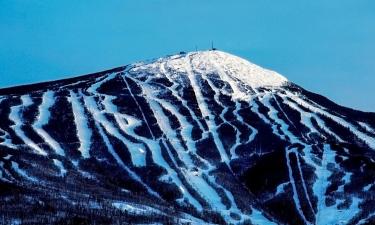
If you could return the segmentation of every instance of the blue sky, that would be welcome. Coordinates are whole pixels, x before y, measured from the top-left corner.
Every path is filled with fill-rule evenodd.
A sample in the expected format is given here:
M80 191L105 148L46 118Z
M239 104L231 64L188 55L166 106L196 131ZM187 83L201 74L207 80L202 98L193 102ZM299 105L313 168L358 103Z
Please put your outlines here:
M14 0L0 2L0 87L16 85L63 78L107 69L140 60L153 58L177 52L181 50L208 49L212 39L219 49L238 55L260 65L277 71L292 81L311 91L322 94L343 105L367 111L375 111L375 0L286 0L282 1L272 0L155 0L57 1L35 1Z

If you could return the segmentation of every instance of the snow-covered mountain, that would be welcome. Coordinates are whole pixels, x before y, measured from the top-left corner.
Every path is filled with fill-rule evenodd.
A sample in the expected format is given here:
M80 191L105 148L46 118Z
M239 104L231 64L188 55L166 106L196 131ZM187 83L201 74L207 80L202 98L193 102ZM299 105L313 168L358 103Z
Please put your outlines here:
M47 224L286 224L313 224L322 225L345 224L375 224L375 113L366 113L339 106L322 96L309 92L294 84L278 73L264 69L238 57L219 51L203 51L175 55L70 79L4 89L0 89L0 223Z

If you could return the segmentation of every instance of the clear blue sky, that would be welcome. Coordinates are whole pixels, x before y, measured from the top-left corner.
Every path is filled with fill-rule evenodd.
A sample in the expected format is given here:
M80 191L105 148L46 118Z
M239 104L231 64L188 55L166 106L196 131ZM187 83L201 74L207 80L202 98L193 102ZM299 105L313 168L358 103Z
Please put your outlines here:
M84 1L54 0L46 1L2 0L0 4L0 87L16 85L63 78L107 69L140 60L153 58L184 50L194 50L196 44L199 49L210 48L210 41L214 40L216 47L248 59L253 62L280 72L290 80L314 92L322 94L343 105L367 111L375 111L375 0L272 0L152 0Z

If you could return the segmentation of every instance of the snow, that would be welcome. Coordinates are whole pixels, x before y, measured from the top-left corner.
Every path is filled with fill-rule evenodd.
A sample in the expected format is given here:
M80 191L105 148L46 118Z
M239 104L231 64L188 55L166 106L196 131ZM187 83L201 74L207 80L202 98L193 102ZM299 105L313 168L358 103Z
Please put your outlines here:
M126 202L122 202L121 201L117 202L113 202L112 205L112 206L120 210L130 212L128 213L139 214L143 215L150 214L148 215L157 214L161 215L166 214L161 211L152 207L148 206L132 204Z
M16 149L16 147L12 142L12 141L8 132L0 128L0 132L1 132L4 134L0 136L1 139L2 137L3 141L3 142L0 143L0 145L2 145L12 149Z
M240 122L246 126L251 130L251 135L249 135L248 139L245 144L247 144L253 141L258 133L258 132L255 128L251 126L247 123L246 123L243 118L239 113L240 108L241 110L241 106L239 102L237 100L236 103L236 107L233 113ZM232 159L238 157L236 153L235 152L236 146L239 145L238 140L236 140L236 144L232 147L231 151ZM238 133L239 133L238 129L237 132Z
M361 201L362 200L356 197L352 197L352 203L348 209L340 209L342 210L337 209L338 202L337 201L335 205L328 207L324 208L324 210L317 218L316 225L333 225L344 224L348 224L350 220L354 217L360 212L359 205Z
M219 138L217 131L217 126L215 123L214 119L214 115L212 115L205 101L205 99L202 93L202 89L199 85L196 77L197 75L193 72L192 63L189 55L185 57L185 70L187 73L191 84L197 99L198 105L201 111L203 118L208 118L206 120L209 130L213 136L214 142L218 149L221 157L221 161L226 163L227 165L229 162L229 158L220 139Z
M186 68L187 66L191 67L191 70L206 74L215 73L219 74L222 80L229 83L233 91L232 98L236 100L249 100L249 96L243 87L238 87L240 81L254 89L261 87L279 87L285 85L288 81L285 77L276 72L260 67L242 58L225 52L214 50L216 51L200 51L188 53L186 56L177 55L169 57L161 58L150 63L146 62L135 64L134 63L131 72L138 72L142 70L147 70L148 72L152 72L157 75L165 73L164 65L166 61L173 74L185 74L190 72ZM183 80L180 75L173 77L171 77L179 80ZM185 58L191 58L191 63L185 61Z
M158 97L163 95L163 89L153 86L148 76L145 81L141 81L133 79L142 89L142 95L146 96L150 107L156 119L158 124L170 141L172 145L177 151L179 157L190 172L186 173L183 169L180 170L189 184L197 191L199 195L207 201L211 208L219 210L226 220L231 221L230 213L240 214L242 221L251 217L245 215L238 209L231 192L225 189L220 185L216 184L216 181L209 175L214 166L196 154L196 147L191 135L193 126L180 112L178 108L167 100ZM221 150L223 161L227 163L229 160L216 131L217 127L214 121L214 117L205 102L203 95L200 91L201 87L196 79L195 73L188 57L185 57L174 60L174 62L161 62L159 66L160 71L167 77L173 85L169 89L177 99L181 99L177 90L179 78L174 78L173 70L177 67L179 72L187 74L188 81L195 92L203 117L208 118L208 131L205 131L196 115L190 110L191 115L203 132L203 137L207 136L207 132L212 133L216 145ZM181 126L178 130L181 134L182 138L186 144L187 151L206 163L208 169L193 171L195 166L190 157L186 152L185 148L178 142L177 132L171 128L168 117L164 113L162 108L166 109L176 117ZM230 207L228 208L223 204L221 199L215 188L223 189L230 202ZM216 93L214 99L219 102L219 94L221 90L217 89L210 81L204 73L201 78L206 80ZM236 137L236 143L231 151L234 152L234 148L240 144L239 138L240 132L234 127L237 132ZM253 131L248 140L248 142L252 141L257 132L249 126L249 128ZM183 195L187 194L187 189L175 182L179 187ZM224 109L220 116L225 121L229 124L232 124L225 119L223 115L228 108L223 106ZM167 146L167 151L175 165L176 164L173 155L170 154ZM203 174L209 179L209 183L202 178ZM186 108L190 109L185 102L181 102ZM193 202L189 196L185 196L190 202ZM157 68L157 65L153 64L152 69Z
M289 152L286 152L287 165L288 169L288 173L290 182L292 186L293 194L293 200L296 206L298 212L306 224L310 224L307 220L302 210L302 208L300 200L298 196L296 183L294 178L293 175L293 171L291 165L290 159Z
M131 156L133 164L136 166L146 166L146 157L144 149L144 146L139 144L134 144L122 137L120 140L121 140L126 144ZM123 119L122 114L119 113L116 105L114 105L112 101L116 98L108 95L104 95L104 99L102 102L106 112L114 115L115 119L118 124L120 124L122 119ZM116 136L120 136L121 134L115 131L116 135ZM104 122L104 120L99 120ZM115 129L113 128L108 128L111 129ZM109 126L105 126L106 128ZM106 121L105 124L107 124Z
M4 181L5 182L12 182L9 180L5 177L4 176L4 172L6 176L7 175L8 178L13 179L13 178L7 169L4 168L4 162L2 161L0 161L0 180Z
M173 96L178 99L186 109L188 109L189 112L192 117L193 120L197 123L200 130L203 131L203 136L206 135L206 132L201 122L198 118L196 114L191 108L192 107L188 107L187 101L183 98L180 95L178 88L182 85L178 83L174 77L174 74L167 72L165 67L167 63L168 62L165 62L161 64L161 71L166 77L169 81L170 82L174 84L169 88L171 91Z
M152 151L153 158L155 162L165 168L168 172L168 176L172 178L173 182L180 187L184 186L183 185L177 174L168 164L162 156L160 148L156 146L153 146L153 149L157 151ZM176 135L172 133L174 131L173 130L170 126L168 119L162 111L159 104L158 105L155 101L149 100L149 102L151 109L154 113L156 119L158 123L162 130L165 130L165 132L170 132L169 136L170 135L174 135L172 137ZM202 210L202 206L201 205L189 192L185 191L184 196L189 202L191 204L198 210ZM186 151L181 150L183 151L178 151L178 154L183 155L184 161L186 160L191 161L186 154L183 153ZM181 148L181 146L175 142L172 142L176 147ZM172 153L168 152L171 158L173 159ZM168 150L170 148L166 145L165 145ZM174 161L175 165L177 164Z
M309 103L301 98L296 97L292 98L299 104L307 108L316 113L319 113L331 119L342 126L347 128L355 135L360 139L366 143L370 148L375 149L375 138L371 137L368 135L360 131L352 124L346 121L342 118L338 116L332 114L328 112L322 107L316 104L314 105Z
M5 178L3 176L3 171L1 171L5 168L3 168L4 164L4 162L0 161L0 180L4 180Z
M77 94L72 91L70 91L70 97L68 97L68 101L71 103L74 117L74 119L77 131L77 135L80 142L80 146L78 150L80 151L83 158L89 158L90 156L89 150L90 150L91 143L92 133L91 129L89 129L88 124L88 120L85 114L85 113L84 109L79 100L79 98Z
M299 140L288 130L289 126L277 116L277 110L270 104L270 94L268 93L261 96L261 102L269 109L268 116L276 123L273 123L263 116L263 120L271 125L275 126L275 124L279 125L282 132L284 133L280 134L276 128L273 132L278 135L283 139L287 136L293 143L298 143L306 146L303 151L305 156L303 158L308 164L314 167L317 178L313 185L313 193L318 199L318 205L316 215L316 225L335 224L339 224L346 220L345 224L358 213L358 206L361 201L358 197L352 197L352 203L348 209L337 210L339 202L338 200L334 206L325 206L325 193L330 183L329 178L332 173L328 167L328 165L334 165L335 169L339 167L335 160L336 153L330 149L329 145L324 145L324 151L321 165L316 164L313 159L314 157L311 152L311 146L307 146ZM293 192L293 198L299 213L308 225L309 223L304 216L297 193L296 184L292 174L292 170L290 165L290 161L288 152L294 152L297 156L297 164L300 174L302 174L297 150L294 148L287 150L286 156L290 182L292 184ZM343 180L344 184L338 187L338 192L343 191L344 185L350 183L351 173L345 173ZM306 183L302 175L302 185L310 207L313 208L307 192ZM294 104L289 102L289 105L300 112L302 116L301 120L307 120L303 116L307 116ZM308 127L313 131L312 124ZM334 118L342 123L344 122L339 119ZM311 123L307 123L308 126Z
M343 184L339 186L337 191L340 192L344 192L344 187L345 185L350 183L352 174L353 173L347 172L342 179L343 180Z
M347 224L351 219L359 213L359 208L358 208L360 201L362 200L356 197L352 197L352 203L348 209L343 209L339 210L337 207L341 201L337 200L335 205L327 206L325 203L325 193L330 183L329 178L333 173L329 170L329 164L333 164L336 168L338 166L335 160L336 153L326 144L324 147L324 152L322 155L322 163L321 167L317 169L316 173L317 177L317 181L313 184L313 192L317 195L318 199L318 210L316 216L316 225L322 225ZM344 178L344 182L346 183L350 182L350 173L347 173Z
M27 180L31 181L32 182L39 182L38 179L37 179L33 177L28 175L23 169L19 168L19 164L16 162L12 161L11 164L12 169L19 175Z
M67 171L64 167L61 161L57 159L53 159L53 161L55 165L59 170L60 172L60 176L64 177L66 175Z
M9 154L8 154L4 157L3 158L3 159L8 160L13 156Z
M351 202L348 209L338 209L339 204L343 203L344 186L351 182L352 174L346 171L335 161L336 153L328 144L324 145L322 158L313 152L310 137L321 129L339 141L343 141L320 119L325 116L348 128L358 137L374 148L375 140L369 133L375 132L371 126L363 122L347 123L344 118L331 113L327 109L281 87L288 83L287 79L278 73L262 68L236 56L219 51L201 51L161 58L152 62L133 64L130 70L121 75L110 73L89 81L90 87L86 90L71 90L67 98L72 107L78 140L80 145L78 149L84 159L90 158L90 150L93 146L93 139L92 129L96 129L109 154L120 167L133 179L142 185L149 194L161 200L160 196L137 173L147 166L146 158L165 170L159 181L175 184L181 193L181 197L175 201L182 205L196 208L200 212L211 210L219 212L229 224L241 224L249 219L252 224L276 224L266 217L266 211L259 210L250 205L253 213L247 214L238 208L235 197L238 197L234 187L220 184L212 173L217 169L215 164L197 154L196 143L193 139L193 128L197 125L204 139L211 134L224 164L230 165L231 160L238 158L236 148L241 145L250 143L258 134L258 130L246 123L240 113L243 102L249 103L251 109L265 123L271 128L273 133L288 144L301 144L304 149L286 148L285 153L288 180L278 185L274 191L274 196L284 193L290 187L291 204L295 204L297 211L306 224L311 224L301 206L305 204L315 213L317 225L346 223L359 214L359 205L363 200L354 194L349 195ZM101 86L117 76L123 79L124 83L141 114L138 119L136 116L124 114L119 106L115 105L117 95L114 96L98 92ZM51 116L50 109L55 103L54 91L43 92L42 104L38 106L39 114L32 127L57 154L64 155L63 149L43 128L49 121ZM11 107L9 118L13 123L12 128L21 140L39 154L46 154L43 149L26 136L22 128L25 124L22 118L22 110L34 104L32 98L28 95L21 96L22 104ZM111 206L124 211L143 215L148 213L165 214L161 210L148 206L116 200ZM282 102L301 115L301 122L308 128L307 134L300 137L292 133L290 128L295 126L280 106ZM326 191L332 181L330 178L335 170L345 171L335 194L335 204L326 206ZM164 136L159 139L151 130L142 107L137 101L137 97L144 97L156 121ZM227 124L235 130L234 145L229 149L225 149L217 131L221 124ZM213 100L224 109L216 115L206 98L202 82L208 85L213 92ZM202 115L196 112L183 97L183 88L192 88L197 102L197 109ZM66 159L58 158L52 160L61 177L67 176ZM15 162L11 162L12 169L19 175L30 181L36 182L39 180L29 175ZM315 180L305 180L302 168L302 160L314 170ZM0 144L14 147L7 131L0 130L4 141ZM234 122L243 124L251 133L244 139ZM180 125L178 129L172 129L172 124L165 111L169 111L176 118ZM150 132L151 138L140 135L135 130L145 124ZM194 224L204 224L204 221L183 213L185 220ZM133 94L127 80L134 81L142 93ZM129 165L120 157L120 151L128 151L131 161ZM230 96L233 104L229 107L220 100L221 95ZM155 84L155 77L168 79L171 85ZM120 141L128 148L115 148L110 137ZM310 184L317 203L317 210L311 202L312 194L307 192ZM78 168L79 160L72 162L82 175L93 178L90 174ZM2 168L5 162L0 162L0 180L7 171ZM228 121L224 115L230 111L234 116L233 121ZM368 191L375 185L371 183L362 188L364 192ZM224 82L224 89L214 82L216 78ZM296 165L292 165L291 154L296 155ZM259 110L261 104L269 110L264 112ZM11 155L2 157L6 160L14 160ZM74 88L74 84L69 84L62 88ZM239 219L229 216L232 214L240 215ZM280 96L283 100L279 102L274 95ZM228 202L222 201L221 194L225 196ZM273 87L265 91L260 87ZM163 93L173 98L164 98ZM92 207L98 207L97 203L93 202ZM89 127L91 120L92 116L93 127ZM174 104L174 100L180 101L178 105ZM97 158L100 162L107 159ZM201 164L195 164L198 159ZM122 192L130 193L127 189ZM313 124L314 119L318 125Z
M208 83L208 84L215 93L214 96L215 101L221 106L223 107L223 109L219 116L224 122L225 123L230 126L235 130L236 134L235 138L235 143L230 149L230 153L231 159L233 159L238 158L238 157L235 151L237 147L241 144L240 139L240 133L236 126L232 125L230 121L227 121L227 120L224 115L229 109L228 107L221 103L219 95L222 93L221 89L217 88L213 83L206 73L202 73L202 79ZM218 73L225 77L224 72L220 70L218 66L217 67ZM234 112L239 118L237 119L241 120L242 119L239 115ZM249 139L250 139L254 138L250 134ZM245 123L243 124L246 124L250 129L250 126ZM234 98L234 94L233 93L232 98L233 99ZM238 104L236 100L236 108ZM254 133L255 132L251 133L254 134Z
M363 188L363 191L366 192L370 190L373 185L372 183L367 185Z
M54 96L54 92L50 91L48 91L43 94L41 106L40 104L39 109L39 114L36 121L33 125L34 130L44 139L44 141L54 149L56 153L62 156L66 155L65 154L64 151L61 147L58 142L53 139L43 128L43 126L47 125L50 119L51 114L49 110L53 105L55 102Z
M208 223L202 220L185 213L185 215L183 212L183 217L186 219L179 219L182 224L199 225L203 225L208 224L206 225L210 224L211 225L211 223Z
M362 219L359 221L358 221L357 225L362 225L369 224L368 221L368 220L372 218L375 219L372 217L375 217L375 212L371 213L366 217Z
M371 133L374 133L375 135L375 130L367 124L363 122L359 122L360 125L367 131Z
M144 186L149 193L154 196L160 199L160 197L158 193L157 193L153 190L145 183L143 181L136 173L129 169L129 167L125 165L125 164L115 150L109 140L107 135L105 134L104 130L98 121L97 119L95 122L95 123L97 130L98 128L99 133L103 140L109 152L113 157L121 168L123 168L129 175L133 179L138 182L143 186Z
M22 224L22 220L17 218L13 219L12 219L10 223L10 225L21 225Z
M260 96L260 100L264 106L268 108L268 116L274 123L266 119L271 126L271 122L272 123L273 131L276 135L280 136L283 140L288 140L292 143L297 143L302 144L299 139L292 134L289 130L289 125L284 122L283 120L278 117L278 112L272 105L270 101L274 97L269 93ZM293 192L293 198L297 208L297 210L305 222L307 224L311 224L307 220L302 210L301 203L299 197L297 193L297 185L294 178L290 160L290 153L295 153L297 160L297 165L300 175L301 173L302 182L301 182L306 198L311 209L313 209L313 207L307 190L306 183L302 174L300 159L298 152L295 148L291 148L286 150L286 154L287 164L290 182L292 186ZM280 133L276 127L278 124L280 128L282 133ZM259 115L259 111L257 108L257 112Z
M277 225L277 224L271 221L265 217L264 216L260 211L253 208L252 209L252 213L250 217L251 219L252 224L257 225Z
M283 99L283 102L293 109L299 112L301 116L301 123L305 125L306 127L310 129L310 130L309 134L314 133L319 133L319 132L314 126L312 123L312 117L317 123L317 125L327 133L335 138L335 139L340 142L344 141L333 132L325 125L324 121L315 114L302 110L297 104L291 101L287 100L287 96L294 98L296 96L289 94L284 95L280 94Z
M284 193L285 188L286 188L289 183L290 182L284 182L286 183L279 184L277 187L276 191L275 196L280 194Z
M114 73L110 74L109 74L103 77L100 77L96 79L93 85L91 85L91 87L86 90L90 93L96 93L98 88L100 88L101 85L110 80L114 78L117 75Z
M172 145L177 151L179 155L188 166L194 164L182 146L177 136L177 132L172 128L169 122L169 118L164 113L161 106L169 110L173 115L177 116L178 119L182 126L181 128L183 132L183 137L182 138L186 140L188 145L191 149L195 149L195 144L190 142L191 138L191 132L192 126L186 120L186 118L179 114L175 107L167 102L161 99L151 98L149 101L150 106L158 122L158 124L161 129L166 135L170 141ZM150 93L152 92L151 88L147 85L143 85L143 91L151 97Z
M30 95L24 95L20 97L22 102L21 105L12 106L10 111L9 118L9 119L15 124L11 126L15 132L16 134L21 140L38 154L45 156L48 154L30 139L26 135L22 129L22 127L24 123L21 115L22 111L23 108L31 106L33 104L33 100L31 99Z
M220 51L204 51L200 52L191 53L193 65L193 68L196 68L207 73L215 72L219 74L222 80L229 83L233 91L232 97L236 100L249 100L249 95L238 87L240 81L254 89L261 87L278 87L284 85L287 81L287 79L281 75L273 71L262 68L242 58Z
M106 112L100 110L96 101L93 96L84 96L84 100L86 108L88 109L93 116L94 120L98 122L108 133L117 138L125 145L130 153L133 165L138 167L142 167L146 165L145 154L140 153L138 149L144 148L144 144L135 143L122 135L118 128L111 123L104 114ZM109 113L113 113L117 112L117 108L107 99L103 103L105 107L109 110Z

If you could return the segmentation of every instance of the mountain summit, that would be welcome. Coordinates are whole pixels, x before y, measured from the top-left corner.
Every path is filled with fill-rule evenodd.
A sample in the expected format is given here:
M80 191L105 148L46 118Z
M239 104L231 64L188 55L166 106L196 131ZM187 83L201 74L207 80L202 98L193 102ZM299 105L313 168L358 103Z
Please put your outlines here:
M180 54L130 65L102 72L69 79L10 88L0 89L0 220L6 224L18 223L27 224L264 224L371 224L375 222L375 210L373 202L375 192L375 114L362 112L340 106L324 97L307 91L275 72L262 68L236 56L216 50Z

